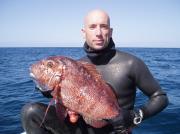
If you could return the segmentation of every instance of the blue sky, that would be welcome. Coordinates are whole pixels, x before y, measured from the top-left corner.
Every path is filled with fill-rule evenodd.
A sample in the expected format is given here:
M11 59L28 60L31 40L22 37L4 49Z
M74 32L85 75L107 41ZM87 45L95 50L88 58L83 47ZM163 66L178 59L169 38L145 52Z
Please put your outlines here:
M40 46L44 47L53 46L62 47L71 46L73 47L78 46L82 46L84 39L82 38L81 29L83 25L83 19L89 10L100 8L108 12L110 16L111 20L111 26L113 29L113 38L116 43L118 47L180 47L180 0L0 0L0 47L7 47L14 46L12 47L36 46Z

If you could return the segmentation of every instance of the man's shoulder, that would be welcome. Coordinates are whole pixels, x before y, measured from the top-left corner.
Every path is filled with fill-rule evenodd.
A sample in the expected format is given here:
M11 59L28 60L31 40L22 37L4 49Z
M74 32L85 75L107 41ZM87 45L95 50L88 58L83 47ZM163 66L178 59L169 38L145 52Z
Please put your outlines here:
M124 52L117 50L117 54L116 58L120 61L117 61L122 63L122 65L126 66L126 69L129 69L132 75L133 74L137 74L141 73L142 70L146 70L147 68L147 67L143 60L136 56L132 54L125 52Z
M114 62L119 63L117 62L124 64L122 65L126 65L127 68L132 68L130 69L134 68L136 69L140 68L138 69L142 68L141 69L145 67L146 69L146 65L142 59L130 53L119 50L117 50L116 53L116 55L114 59Z
M124 51L118 50L116 50L116 57L115 55L116 59L118 59L122 61L127 61L132 63L136 63L137 62L142 61L140 58L130 53Z
M78 60L78 61L82 61L89 62L89 58L86 56L84 56L79 59Z

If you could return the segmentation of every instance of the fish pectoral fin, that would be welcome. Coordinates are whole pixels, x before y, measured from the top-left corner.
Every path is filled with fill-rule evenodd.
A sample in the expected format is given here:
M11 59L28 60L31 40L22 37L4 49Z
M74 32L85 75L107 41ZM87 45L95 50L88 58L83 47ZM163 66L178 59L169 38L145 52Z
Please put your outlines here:
M65 106L64 106L59 102L58 101L55 105L56 111L57 117L58 115L59 120L63 122L67 116L67 110Z
M55 85L52 92L51 93L51 94L55 100L56 102L56 100L60 100L61 98L61 86L62 85L59 84Z
M91 126L92 126L96 128L101 128L107 125L109 123L107 121L103 120L94 120L83 116L84 121Z

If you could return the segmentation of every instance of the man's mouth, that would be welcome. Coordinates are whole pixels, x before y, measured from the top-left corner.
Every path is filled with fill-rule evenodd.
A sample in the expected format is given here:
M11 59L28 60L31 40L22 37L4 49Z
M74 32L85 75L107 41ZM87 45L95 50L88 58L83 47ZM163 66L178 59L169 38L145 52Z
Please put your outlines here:
M103 45L104 40L94 40L94 42L98 45Z

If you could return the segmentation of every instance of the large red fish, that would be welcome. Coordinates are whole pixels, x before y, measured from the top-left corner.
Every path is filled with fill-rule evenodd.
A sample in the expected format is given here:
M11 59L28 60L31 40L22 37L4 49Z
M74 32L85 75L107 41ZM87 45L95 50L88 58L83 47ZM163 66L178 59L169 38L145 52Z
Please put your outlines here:
M30 68L30 74L41 91L51 91L51 94L56 103L62 105L62 111L60 106L57 110L58 111L64 112L68 111L72 111L72 113L76 113L82 116L87 124L97 128L105 126L107 124L106 119L112 119L120 114L120 109L115 95L111 87L103 80L101 76L96 69L95 66L89 63L80 61L76 61L70 58L65 57L61 56L53 56L42 60L34 64ZM63 110L63 106L66 110ZM67 114L62 114L65 116Z

